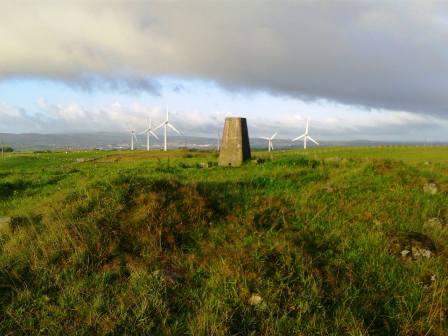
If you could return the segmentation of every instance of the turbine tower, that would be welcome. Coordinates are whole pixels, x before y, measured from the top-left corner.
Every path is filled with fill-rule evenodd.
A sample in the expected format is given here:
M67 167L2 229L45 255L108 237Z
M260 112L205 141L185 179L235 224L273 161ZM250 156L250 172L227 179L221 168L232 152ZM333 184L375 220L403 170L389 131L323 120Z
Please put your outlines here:
M166 120L160 125L153 130L155 131L158 129L163 127L164 129L164 151L167 151L167 129L168 127L180 135L182 134L169 122L169 115L167 107L166 109Z
M139 142L137 140L137 139L136 135L135 130L130 130L131 136L131 151L134 151L134 140L135 138L135 143Z
M277 131L276 133L275 133L270 137L263 137L261 138L268 141L268 151L270 152L274 150L273 144L273 140L274 140L278 133Z
M319 145L319 143L311 137L309 135L309 119L307 119L306 128L305 133L298 137L292 140L294 142L303 138L304 144L304 149L308 148L307 147L307 141L308 139L313 142L317 145Z
M150 134L156 138L157 139L159 139L157 135L154 132L152 128L152 121L150 118L148 121L148 127L143 131L138 134L146 134L146 148L148 152L149 150L149 142Z

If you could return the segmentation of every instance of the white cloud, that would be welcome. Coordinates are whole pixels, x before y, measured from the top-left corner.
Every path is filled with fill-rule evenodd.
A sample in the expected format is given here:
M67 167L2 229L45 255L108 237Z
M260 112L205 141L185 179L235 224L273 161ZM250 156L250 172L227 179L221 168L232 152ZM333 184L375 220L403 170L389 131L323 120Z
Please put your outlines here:
M9 132L13 129L18 132L70 133L101 132L126 132L130 129L143 130L146 126L150 116L155 127L165 119L165 111L163 107L146 105L138 102L129 103L115 102L101 105L83 106L74 102L63 104L54 104L43 98L39 98L36 103L41 112L30 116L24 109L0 103L0 132ZM428 117L401 111L373 110L362 113L357 112L353 107L322 102L318 103L303 103L310 110L318 110L311 117L311 126L313 133L321 139L339 139L348 140L353 139L384 140L384 134L388 140L421 140L425 137L431 136L439 140L448 140L446 137L441 136L448 127L448 121L435 117ZM266 136L278 130L280 138L288 139L301 134L305 126L307 114L288 111L287 107L279 108L280 112L260 119L256 111L247 113L250 135L253 137ZM170 115L170 119L177 128L185 135L214 137L223 125L223 120L229 114L221 111L207 112L199 110L190 110L172 109ZM329 116L326 110L331 108L339 112ZM307 110L302 106L301 112Z
M86 108L76 103L60 104L52 104L43 98L38 98L37 104L43 113L39 117L52 123L54 128L57 132L66 131L73 131L77 132L84 131L94 132L99 131L126 131L131 128L136 129L143 129L146 125L150 117L154 126L158 125L164 120L166 113L164 107L156 106L152 107L139 103L135 103L125 104L118 102ZM197 110L185 111L171 110L169 115L172 122L179 125L179 128L186 131L204 135L210 132L210 128L218 128L224 119L225 113L202 113Z
M25 116L25 111L18 108L19 107L12 106L8 104L0 102L0 116L3 118L12 118L23 119Z

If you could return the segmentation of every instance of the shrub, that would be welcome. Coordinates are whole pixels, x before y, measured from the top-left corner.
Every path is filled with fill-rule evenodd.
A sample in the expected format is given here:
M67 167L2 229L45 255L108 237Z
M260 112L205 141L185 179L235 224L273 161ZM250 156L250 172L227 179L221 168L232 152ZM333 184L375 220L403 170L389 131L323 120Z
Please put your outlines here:
M2 148L3 152L7 153L5 152L14 152L14 149L12 147L8 146L4 147L1 147L1 150Z

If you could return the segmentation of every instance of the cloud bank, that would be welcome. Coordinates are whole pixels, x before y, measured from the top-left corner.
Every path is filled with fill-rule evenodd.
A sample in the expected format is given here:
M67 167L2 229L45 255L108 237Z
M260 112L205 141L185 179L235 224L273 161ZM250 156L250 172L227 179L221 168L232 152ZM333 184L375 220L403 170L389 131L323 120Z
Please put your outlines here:
M0 78L23 77L35 77L56 80L89 90L101 89L157 92L157 78L168 76L190 79L211 80L230 90L259 90L306 99L327 99L343 103L432 115L444 118L448 117L448 47L448 4L440 1L302 1L192 1L150 1L146 2L112 1L46 1L42 2L18 1L2 2L0 13ZM109 83L99 85L98 77Z
M152 117L153 127L158 125L165 119L165 110L160 107L152 107L139 103L126 104L117 102L87 106L75 102L63 104L53 103L44 98L39 98L36 102L39 113L29 113L25 108L21 108L0 102L0 133L9 133L13 124L20 133L71 133L114 132L126 133L133 129L140 133L148 123L148 116ZM385 114L383 110L370 110L367 117L350 106L336 106L320 102L315 104L315 109L322 109L319 113L311 118L312 133L320 139L325 140L367 140L424 141L428 139L435 141L447 141L444 132L448 127L448 120L442 118L427 116L401 111L389 111ZM282 118L276 116L259 118L256 111L248 112L246 116L250 119L249 132L251 137L269 136L275 131L279 132L279 139L291 139L303 133L307 117L298 115L295 111L288 112L284 108L281 112ZM223 120L227 113L220 111L211 111L205 114L195 110L175 110L170 111L170 119L173 123L184 135L214 137L222 130ZM345 112L338 116L330 116L325 110L336 108ZM309 105L304 104L304 108Z

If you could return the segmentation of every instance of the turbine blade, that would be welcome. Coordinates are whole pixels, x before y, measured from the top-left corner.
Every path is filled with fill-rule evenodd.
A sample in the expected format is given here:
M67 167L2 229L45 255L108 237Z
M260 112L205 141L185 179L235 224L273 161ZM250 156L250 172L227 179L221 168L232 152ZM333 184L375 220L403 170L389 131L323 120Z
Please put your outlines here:
M275 138L278 134L278 132L274 133L271 137L271 140Z
M145 130L138 133L136 134L142 135L140 134L144 134L150 131L150 129L145 129Z
M319 145L319 143L309 136L308 135L308 139L315 143L317 145Z
M164 122L158 126L154 129L152 130L155 131L161 128L165 125L165 122Z
M270 138L266 137L260 137L260 139L268 140L269 142Z
M292 142L299 140L305 137L307 135L305 134L302 135L292 140Z
M149 131L149 133L153 135L156 139L160 139L159 138L153 131Z
M174 131L180 135L182 134L171 124L169 123L166 125L169 127Z

